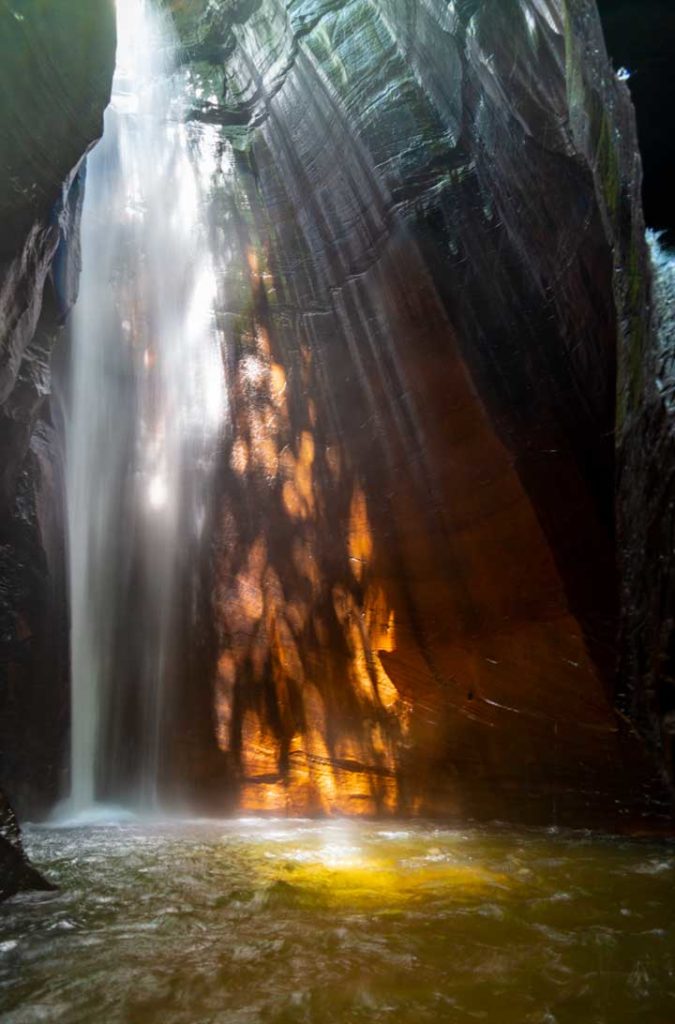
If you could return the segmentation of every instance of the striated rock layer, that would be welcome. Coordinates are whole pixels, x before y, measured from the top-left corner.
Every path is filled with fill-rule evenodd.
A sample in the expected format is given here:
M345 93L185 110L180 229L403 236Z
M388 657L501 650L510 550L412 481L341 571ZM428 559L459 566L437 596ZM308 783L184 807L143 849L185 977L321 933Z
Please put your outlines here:
M214 178L215 229L227 258L220 306L232 410L218 500L213 608L217 638L216 729L221 758L202 759L196 784L251 810L505 814L537 820L610 820L643 805L651 774L635 736L613 710L618 610L614 531L614 441L616 364L647 330L648 272L639 194L640 168L631 101L608 64L595 6L586 0L426 0L309 0L227 3L171 3L183 35L194 117L221 140L220 166Z

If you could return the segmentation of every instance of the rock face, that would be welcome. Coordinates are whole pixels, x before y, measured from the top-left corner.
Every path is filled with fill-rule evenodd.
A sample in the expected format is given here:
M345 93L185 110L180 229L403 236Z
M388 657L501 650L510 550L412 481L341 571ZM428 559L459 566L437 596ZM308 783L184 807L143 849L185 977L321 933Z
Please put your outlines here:
M612 825L643 809L659 790L637 737L614 710L620 587L616 572L616 473L620 480L624 594L642 593L645 548L624 535L652 462L642 459L654 419L649 264L639 194L641 172L630 96L608 64L594 2L580 0L170 0L183 40L191 116L213 163L212 228L220 250L218 316L230 399L217 490L204 526L212 540L209 559L184 569L198 578L177 631L187 639L182 692L169 727L166 788L217 807L306 813L438 813ZM59 305L50 302L34 335L42 287L57 241L38 204L12 215L18 241L6 265L7 315L2 367L7 451L2 686L5 771L26 807L54 799L67 726L64 602L57 571L63 539L50 482L59 473L47 420L35 427ZM98 34L78 55L103 47L107 60L78 62L76 98L102 97L109 85L109 51ZM62 181L98 128L96 119L61 164L54 159L54 181ZM62 234L73 234L79 199L76 187L58 213ZM642 703L644 673L626 653L623 678ZM85 30L91 8L72 1L68 9ZM639 613L622 619L629 653L639 619ZM90 32L108 34L103 3ZM50 191L40 163L35 195Z
M14 811L0 792L0 901L22 891L31 890L50 891L57 888L27 862L22 845L20 829Z
M649 775L637 742L613 711L618 610L614 536L616 351L622 374L648 333L648 267L639 194L640 166L630 97L608 64L595 5L585 0L480 0L454 3L378 0L215 3L172 3L185 39L194 116L220 140L216 229L227 253L220 316L225 342L232 417L218 500L214 607L217 638L216 729L223 762L210 761L214 788L249 809L501 813L539 820L598 820L642 803ZM627 423L623 389L619 430Z
M4 404L16 384L26 348L33 339L40 311L43 289L61 235L67 231L66 203L57 201L68 192L74 169L93 140L100 134L102 111L109 97L114 55L114 27L112 6L105 0L83 5L74 0L64 3L46 2L38 9L27 0L11 0L0 13L0 135L3 156L0 178L0 221L3 227L0 255L2 269L0 355L0 403Z
M675 614L673 538L675 498L672 469L675 455L673 389L675 262L662 246L675 240L675 198L671 178L675 144L668 122L661 115L675 96L675 82L671 56L675 39L675 10L664 0L649 0L637 10L626 0L602 4L610 45L618 60L635 72L629 83L637 106L646 180L645 211L651 226L665 230L662 242L651 239L653 267L652 321L648 328L635 310L632 317L640 329L632 331L632 341L622 350L619 384L621 416L617 432L619 477L618 532L622 590L620 697L622 707L637 723L661 759L673 783L675 777ZM635 269L641 266L642 253L629 265ZM639 279L632 284L640 293Z
M619 528L618 534L622 589L620 688L619 699L624 710L636 723L659 756L672 784L675 780L675 561L672 539L675 526L675 483L672 470L675 453L674 357L675 353L675 262L652 239L653 278L651 330L636 334L625 350L620 379L621 399L625 414L617 429L620 470L618 504Z
M102 114L110 93L115 45L113 6L106 0L31 3L27 0L13 0L0 6L0 367L0 751L0 784L9 785L20 807L45 808L56 797L68 723L67 606L63 567L63 533L58 459L47 398L50 388L50 354L77 289L77 272L65 277L62 249L76 250L81 191L76 171L86 151L101 132Z

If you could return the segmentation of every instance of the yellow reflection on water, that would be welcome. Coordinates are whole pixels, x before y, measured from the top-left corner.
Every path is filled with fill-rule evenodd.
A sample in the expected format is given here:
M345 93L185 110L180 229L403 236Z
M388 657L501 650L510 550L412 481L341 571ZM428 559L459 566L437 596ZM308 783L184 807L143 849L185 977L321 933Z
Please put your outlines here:
M284 832L264 832L260 838L267 841L264 858L259 869L259 880L268 887L269 898L284 905L341 906L386 913L439 892L449 899L454 892L458 899L511 888L515 880L464 859L446 848L428 847L423 850L413 847L402 850L400 841L364 845L346 828L328 826L318 842L315 829L310 840L299 844L284 842Z

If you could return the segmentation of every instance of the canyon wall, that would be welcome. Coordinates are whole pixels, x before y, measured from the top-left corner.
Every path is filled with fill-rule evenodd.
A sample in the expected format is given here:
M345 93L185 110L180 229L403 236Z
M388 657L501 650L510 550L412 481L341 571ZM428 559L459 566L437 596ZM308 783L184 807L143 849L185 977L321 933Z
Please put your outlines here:
M644 485L646 430L633 442L651 373L650 274L639 193L641 170L630 97L607 60L595 5L588 0L292 0L166 0L181 33L192 136L212 167L211 226L219 255L217 312L229 397L217 486L204 527L211 541L200 564L185 551L180 694L165 725L165 798L213 810L447 814L617 826L659 803L661 787L633 729L613 704L641 719L642 677L626 654L617 693L617 629L645 567L645 552L624 534ZM22 812L41 813L63 789L68 726L67 630L58 459L48 405L49 355L77 288L77 227L82 181L72 170L97 133L110 86L113 31L108 3L61 5L54 22L17 1L3 16L8 58L0 67L4 149L13 154L0 194L3 222L1 420L3 471L0 720L3 778ZM622 504L622 585L616 568L615 479L618 471ZM9 86L27 103L9 104Z
M540 820L615 820L645 803L652 777L631 727L614 712L618 610L614 526L616 370L648 336L649 273L640 200L640 166L631 100L607 60L595 5L581 0L508 0L456 3L379 0L215 3L170 3L183 36L193 119L217 140L215 229L225 260L219 313L230 389L230 414L217 514L213 603L217 637L216 730L221 758L210 756L198 783L251 810L500 814ZM618 423L626 423L623 386Z
M617 699L620 707L631 718L656 754L672 786L675 779L675 555L672 543L675 529L675 480L673 474L675 447L674 359L675 355L675 262L654 237L651 242L653 287L651 329L633 331L629 343L623 349L619 382L622 417L617 424L619 471L617 501L618 525L618 550L621 584L620 656Z
M609 44L630 74L630 85L637 109L640 141L645 169L645 212L648 224L655 231L650 243L653 261L652 331L634 332L634 343L623 349L619 385L623 415L618 425L617 442L619 475L617 500L619 553L622 583L621 654L619 681L621 707L637 723L673 781L675 766L675 595L673 589L675 562L673 546L675 496L672 473L674 451L673 386L675 271L672 248L675 237L675 192L672 187L675 141L668 118L661 115L675 100L675 78L672 55L675 44L675 10L668 0L646 0L638 6L628 0L604 0L600 5L604 15Z
M69 709L67 646L68 621L63 555L64 539L59 461L49 406L51 354L65 316L76 295L79 208L81 201L80 162L102 129L102 114L109 98L115 51L114 9L109 0L52 0L38 5L25 0L0 5L0 368L0 785L7 784L21 809L46 810L57 796L64 772ZM72 252L71 271L66 274L65 250Z

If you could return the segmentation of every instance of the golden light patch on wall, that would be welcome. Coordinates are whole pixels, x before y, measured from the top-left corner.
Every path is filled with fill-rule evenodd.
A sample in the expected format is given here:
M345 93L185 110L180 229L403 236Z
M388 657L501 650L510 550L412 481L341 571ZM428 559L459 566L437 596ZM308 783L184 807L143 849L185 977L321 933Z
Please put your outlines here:
M281 671L283 677L293 680L300 684L304 679L304 672L301 658L292 632L285 616L276 615L274 619L273 627L273 647L276 663Z
M247 443L241 439L237 439L232 446L230 461L230 465L233 471L240 476L244 476L247 471L249 463L249 449Z
M289 772L287 781L290 803L295 813L331 813L336 804L337 792L332 766L327 756L327 751L322 754L312 753L312 749L317 747L316 736L297 734L292 739L289 754ZM317 742L320 749L322 740Z
M274 404L278 408L285 407L286 403L286 389L287 387L286 374L283 367L277 363L272 363L270 367L269 376L269 389L270 397Z
M396 719L402 736L406 734L409 726L411 710L410 703L403 699L379 657L379 651L390 652L395 651L395 618L393 610L389 608L384 591L380 588L368 588L362 609L357 603L355 598L347 588L336 584L332 589L333 602L336 614L348 643L350 654L350 680L353 692L358 693L363 701L388 712Z
M395 766L390 743L385 737L381 723L373 723L371 727L371 734L370 738L373 750L378 756L382 758L384 763L393 770Z
M238 396L236 422L237 440L233 449L231 466L241 477L252 470L260 471L271 484L276 478L280 468L279 454L288 432L289 418L286 395L287 385L285 368L272 360L269 335L264 325L256 324L251 339L251 350L242 355L237 366L235 391ZM299 517L303 514L304 493L300 479L297 507ZM294 472L287 474L287 478L295 480ZM246 454L241 446L245 443L247 447Z
M398 791L397 781L394 774L389 774L389 765L374 765L366 759L362 746L355 738L344 735L337 740L335 754L337 761L334 771L337 796L333 811L350 814L374 814L383 811L393 812L396 806Z
M292 812L289 806L288 791L285 785L280 782L274 783L270 782L262 783L247 781L242 784L240 795L240 806L242 810L254 814L287 814Z
M377 651L392 652L396 649L396 637L395 612L389 605L385 592L380 586L370 586L364 604L364 620L372 648Z
M252 625L260 619L264 610L264 598L262 589L259 584L246 573L242 573L237 576L236 587L236 598L237 604L240 609L246 625Z
M302 732L307 738L316 733L323 737L326 725L325 706L324 699L317 686L312 680L308 679L301 692L302 708Z
M340 769L338 766L335 771L335 779L337 795L334 805L331 809L333 813L354 814L376 814L378 809L376 798L373 792L371 776L367 773Z
M365 496L361 487L356 486L353 492L350 509L348 546L351 568L355 576L359 580L363 579L364 570L371 558L373 549L372 533L369 520Z
M314 460L315 448L313 436L309 431L303 431L301 435L295 478L299 493L311 509L313 502L313 496L312 492L313 478L312 469Z
M246 255L246 260L251 276L255 279L259 278L260 270L260 262L258 252L254 247L251 246L247 248Z
M287 513L291 518L296 519L304 518L306 511L301 500L295 484L291 479L284 482L282 490L282 499L284 507Z
M261 471L268 480L275 480L279 467L279 445L278 440L280 427L276 413L268 404L256 407L252 405L247 411L246 433L248 437L249 449L249 465L256 470Z
M310 786L306 791L311 806L325 813L329 813L335 808L338 795L329 751L326 741L326 713L324 700L317 687L311 682L303 687L302 696L304 716L304 733L294 737L293 744L294 754L291 762L292 768L290 780L291 785ZM302 794L298 790L295 800L299 799Z
M325 740L326 732L326 712L324 699L316 686L309 682L303 689L302 696L305 725L305 735L306 749L309 754L319 758L329 758L329 753Z
M364 732L360 739L345 732L336 739L334 747L334 754L337 760L370 774L371 773L384 775L395 772L395 762L391 742L385 737L381 723L374 725Z
M282 490L282 499L287 512L293 519L306 519L312 516L314 511L315 501L313 490L313 467L315 452L314 440L310 432L304 430L299 437L297 458L289 447L283 450L281 457L281 467L286 478Z
M355 738L343 738L332 758L329 754L320 729L312 728L307 734L294 737L289 758L290 770L286 780L289 806L296 812L306 812L334 814L370 814L384 811L393 812L397 806L398 788L394 773L388 773L385 767L364 762L360 745Z
M410 705L402 701L398 690L389 675L384 668L378 654L373 652L373 667L375 675L375 687L378 700L387 711L395 711L404 731L407 727L409 717Z
M350 664L350 677L353 689L368 703L374 704L377 699L369 666L366 641L364 636L360 610L353 595L344 585L336 584L332 589L332 598L336 617L341 625L347 642L351 659Z
M241 732L242 760L242 767L246 777L251 778L258 776L274 776L278 774L280 746L278 738L267 728L263 725L257 712L251 708L244 713Z
M407 728L411 708L402 699L390 676L385 669L379 656L380 652L391 653L396 650L395 610L390 609L384 591L379 587L370 587L366 596L362 618L365 632L370 649L370 668L375 677L374 682L379 702L388 710L395 709L403 727Z
M226 608L228 623L231 629L247 631L262 617L265 607L262 583L267 559L267 547L263 537L259 536L250 547L245 565L236 575Z
M216 720L219 747L240 752L242 777L241 806L253 812L371 814L396 810L399 801L397 758L408 727L409 708L385 670L378 653L396 650L396 618L384 588L368 582L373 572L373 542L366 498L358 483L352 490L346 524L342 501L335 509L335 537L340 546L324 564L314 517L321 519L323 495L313 488L345 470L338 448L321 451L330 472L317 474L315 437L305 428L277 454L278 437L283 433L279 408L285 408L286 372L260 350L242 366L241 380L254 400L241 408L231 457L247 478L253 469L278 470L282 477L282 499L293 521L290 551L267 545L265 525L223 588L228 596L223 608L222 639L226 650L216 686ZM233 723L232 706L237 692L237 707L247 707L242 720ZM223 554L224 574L240 550ZM264 441L272 442L266 469ZM277 501L276 488L268 500Z

